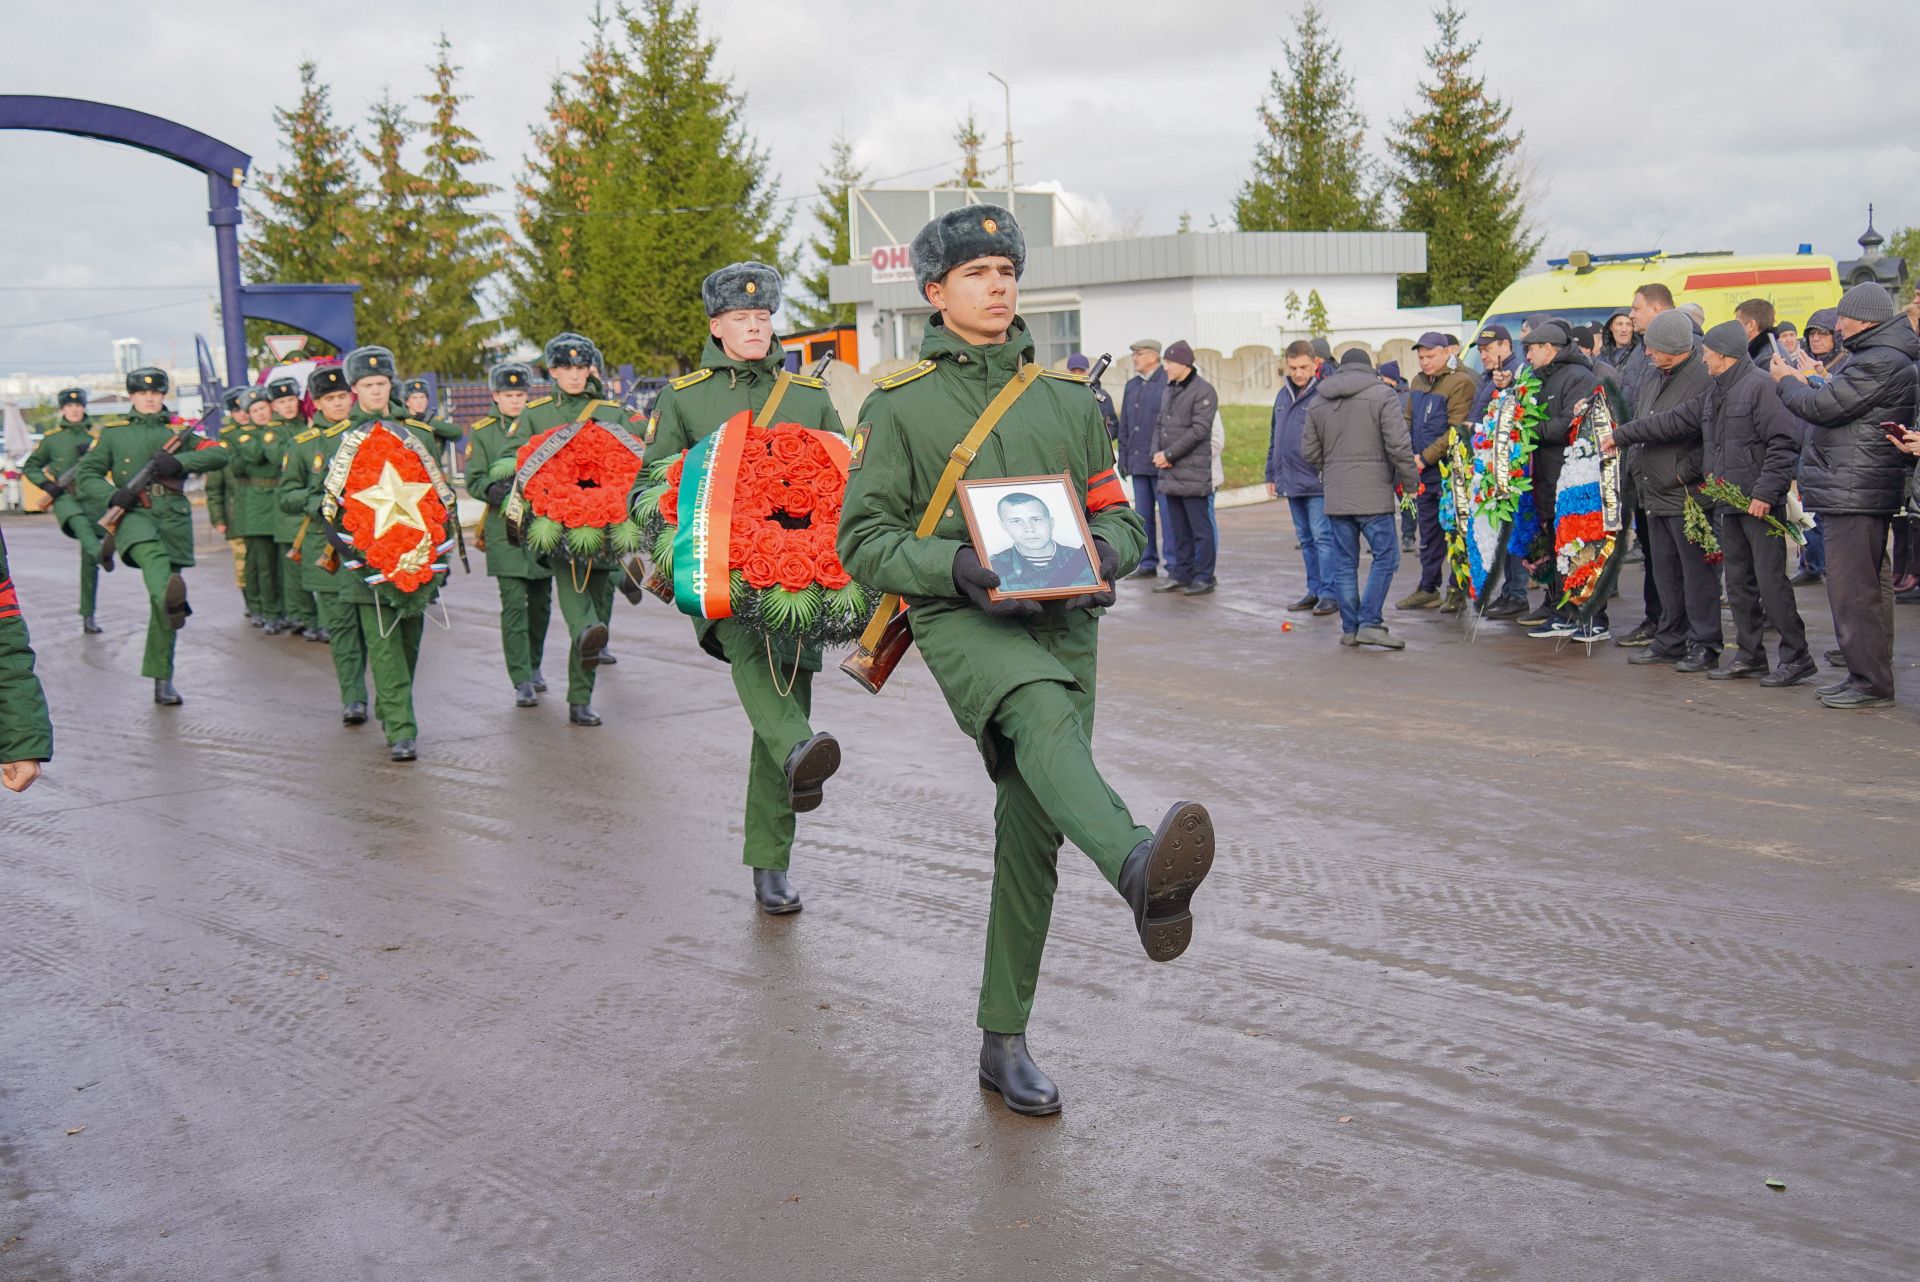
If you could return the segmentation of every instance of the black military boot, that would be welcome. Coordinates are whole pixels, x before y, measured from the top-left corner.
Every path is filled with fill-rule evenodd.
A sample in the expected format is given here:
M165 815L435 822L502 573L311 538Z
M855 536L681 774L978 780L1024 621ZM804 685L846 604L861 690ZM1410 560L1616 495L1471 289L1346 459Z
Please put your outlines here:
M583 669L592 671L602 664L609 637L608 629L604 624L594 623L583 630L577 643L579 659Z
M760 908L769 915L782 915L800 911L802 907L800 896L790 885L785 871L754 868L753 879L756 900Z
M330 632L323 628L308 628L306 635L306 641L317 643L330 643Z
M537 706L539 702L539 695L530 681L519 683L515 688L516 696L515 700L516 706L525 708Z
M250 627L258 629L263 629L266 624L265 616L250 612L248 616Z
M1059 1113L1062 1107L1059 1089L1034 1062L1028 1051L1025 1034L1002 1034L984 1030L980 1056L979 1081L981 1086L999 1093L1010 1110L1026 1116L1043 1116Z
M603 648L600 654L599 662L603 666L611 666L617 664L617 656L609 649Z
M1192 922L1189 906L1193 894L1210 870L1216 849L1210 815L1200 803L1182 802L1169 809L1152 840L1142 841L1128 857L1120 874L1119 889L1133 910L1140 939L1149 957L1157 961L1171 961L1184 953L1191 939Z
M531 684L534 690L539 693L547 692L548 686L540 670L535 668L532 675Z
M789 783L791 808L796 814L810 811L821 805L824 782L836 772L840 764L841 754L837 741L830 733L820 732L791 751L785 765L785 772Z
M397 741L390 745L390 760L394 762L411 762L417 759L417 754L414 740L409 738Z
M285 621L275 618L265 620L263 631L264 635L271 636L280 636L286 629Z
M353 726L364 724L368 718L368 711L367 704L363 701L356 701L345 704L343 708L342 721L345 725Z
M94 616L86 614L83 618L83 634L90 635L102 634L103 630L96 622Z
M174 573L169 579L163 598L163 604L170 628L176 631L183 627L186 620L193 612L187 600L186 586L181 575Z
M183 698L176 690L169 679L161 678L154 681L153 700L155 704L163 706L177 706L183 704Z
M593 727L603 725L602 719L589 704L569 704L569 720L571 724L578 726Z

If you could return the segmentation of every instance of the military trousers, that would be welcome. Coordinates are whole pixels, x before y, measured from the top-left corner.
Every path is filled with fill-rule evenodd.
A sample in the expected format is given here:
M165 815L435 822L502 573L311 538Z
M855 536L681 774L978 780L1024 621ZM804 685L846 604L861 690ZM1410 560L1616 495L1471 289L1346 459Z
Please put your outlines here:
M272 620L280 616L281 602L281 577L277 546L270 535L247 535L245 539L243 594L249 613Z
M736 692L753 732L748 774L744 822L743 863L752 868L787 870L797 826L785 766L793 749L812 737L810 715L813 672L806 664L775 664L764 640L728 619L717 624L714 630L728 661Z
M534 671L540 667L551 616L553 591L551 578L526 578L502 575L495 577L501 603L500 618L502 650L510 680L515 686L532 681Z
M367 648L362 632L358 606L342 602L338 592L314 593L318 604L319 625L329 632L329 651L335 672L342 705L367 702L368 697L366 680Z
M225 539L231 552L235 584L236 588L240 589L243 597L243 612L251 614L251 602L246 595L245 556L246 545L244 539L235 537Z
M572 564L562 560L556 568L553 580L558 601L569 634L568 687L567 698L570 705L590 704L597 672L583 668L580 662L578 644L582 633L594 623L606 624L610 621L614 588L613 572L606 567Z
M374 688L373 713L381 723L389 744L418 737L412 694L425 624L425 614L400 615L372 604L360 604L356 608Z
M100 572L98 558L101 543L99 528L92 519L83 515L68 517L64 524L65 531L79 542L80 551L79 613L84 617L92 617L95 613L98 581Z
M275 538L274 549L280 578L281 598L277 617L291 620L305 628L311 629L324 627L315 593L303 586L301 568L288 558L293 546L291 539L283 540Z
M1082 691L1054 681L1031 682L1010 692L994 714L992 728L1009 752L996 778L995 857L978 1025L996 1033L1024 1033L1030 1016L1058 878L1057 857L1063 838L1081 848L1116 889L1126 857L1153 834L1136 823L1125 804L1106 782L1093 761L1091 745L1094 705L1089 673Z
M173 676L176 635L165 610L165 595L169 582L177 570L159 541L146 541L127 549L126 556L140 571L150 604L150 611L141 671L142 676L154 679L169 679Z

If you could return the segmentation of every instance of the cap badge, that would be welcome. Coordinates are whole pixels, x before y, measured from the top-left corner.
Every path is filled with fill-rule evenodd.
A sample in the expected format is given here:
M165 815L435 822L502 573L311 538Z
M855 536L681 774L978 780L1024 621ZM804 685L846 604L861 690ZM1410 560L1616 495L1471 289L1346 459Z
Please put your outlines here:
M145 384L151 385L154 381L152 375L143 376Z
M757 283L750 280L745 283L745 292L749 295L754 295L757 291Z
M989 234L995 234L997 231L997 221L990 217L983 219L981 226L983 230Z

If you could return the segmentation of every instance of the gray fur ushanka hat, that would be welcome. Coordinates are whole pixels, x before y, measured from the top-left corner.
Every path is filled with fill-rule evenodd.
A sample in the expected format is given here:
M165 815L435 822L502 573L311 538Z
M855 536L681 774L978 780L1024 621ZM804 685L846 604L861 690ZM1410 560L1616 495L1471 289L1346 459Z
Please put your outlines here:
M953 268L982 257L1003 256L1012 260L1016 279L1023 273L1026 256L1025 237L1011 213L1001 206L984 204L963 206L931 220L913 239L909 251L918 287L924 297L927 286L944 278Z
M782 298L781 275L773 268L760 262L744 261L723 267L706 276L701 285L702 300L707 315L712 318L734 310L764 310L771 314L778 311Z

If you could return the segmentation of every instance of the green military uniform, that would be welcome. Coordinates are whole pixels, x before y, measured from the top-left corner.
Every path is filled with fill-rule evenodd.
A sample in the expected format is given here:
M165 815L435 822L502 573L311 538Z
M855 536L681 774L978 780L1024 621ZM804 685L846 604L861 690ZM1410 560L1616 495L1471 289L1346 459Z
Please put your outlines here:
M0 764L22 761L45 761L51 759L53 748L52 726L42 685L34 672L35 658L16 589L11 578L4 538L0 536Z
M814 735L810 722L812 676L822 667L819 649L772 646L733 620L692 620L702 649L728 663L739 700L753 730L746 798L743 862L753 868L787 870L797 827L785 767L791 751ZM768 399L783 367L783 352L777 342L759 362L734 360L710 337L703 351L699 369L675 381L659 395L647 428L647 466L685 451L742 410L758 413ZM795 376L775 411L777 420L842 434L843 426L821 380ZM792 689L782 693L790 675Z
M141 674L160 682L170 682L173 673L176 632L167 610L170 583L182 570L195 564L191 505L184 493L185 476L215 471L228 465L228 448L210 439L190 442L173 457L183 475L155 480L126 513L116 532L116 547L123 562L139 567L150 599L150 614ZM186 424L163 408L154 414L130 413L126 419L105 422L97 446L81 461L79 477L83 498L107 508L116 493ZM168 389L164 372L148 368L129 374L130 391L138 380L150 380L161 393ZM184 588L174 590L184 618Z
M471 496L487 504L482 527L486 572L495 579L501 602L500 618L502 650L509 677L523 706L538 702L535 689L551 615L554 571L540 557L509 541L498 501L489 500L490 474L497 462L510 461L532 436L523 415L516 419L488 416L473 423L466 455L466 488ZM531 371L517 363L496 368L489 379L494 390L522 390L531 382Z
M573 557L563 547L547 555L554 568L555 593L570 637L567 701L573 709L589 708L597 672L582 661L581 638L590 627L610 625L616 574L622 571L618 559L609 551L590 559ZM626 426L629 418L616 402L604 399L604 388L595 374L579 396L568 395L556 388L553 394L530 402L519 423L530 437L574 421L587 419ZM596 365L600 356L591 342L578 335L562 334L546 346L547 363L550 369L557 363Z
M1139 825L1093 764L1090 746L1095 707L1098 612L1049 602L1031 617L996 617L970 603L954 585L954 558L970 536L957 501L950 503L929 538L914 533L951 453L995 396L1035 354L1024 322L1017 319L1003 344L971 347L933 318L927 328L919 364L880 381L862 409L838 543L842 562L857 580L906 597L911 632L959 724L979 745L997 788L995 868L978 1023L991 1033L1022 1033L1030 1015L1057 879L1056 859L1063 835L1088 854L1116 889L1126 857L1153 835ZM1113 550L1122 576L1138 564L1145 529L1113 478L1111 446L1093 398L1075 375L1036 378L985 440L965 475L970 480L1069 473L1076 495L1087 502L1090 530Z
M364 721L368 696L366 680L367 652L356 605L341 602L341 591L350 574L327 571L329 546L320 512L324 477L341 438L353 425L351 417L333 423L316 413L311 427L293 437L277 492L279 510L296 521L299 587L315 597L318 626L326 633L346 722L353 725ZM344 376L336 367L315 373L320 386L327 389L335 379L344 390Z
M231 553L235 586L242 594L243 614L251 616L245 592L245 543L232 536L230 530L232 507L227 468L204 475L204 495L209 521L227 544ZM243 387L229 389L222 395L223 419L217 438L228 450L231 459L234 439L245 419L245 413L238 408L240 399L248 389Z
M247 422L237 425L238 430L225 440L233 456L227 470L229 533L245 542L244 594L253 624L278 634L282 615L281 562L274 535L279 519L276 493L288 437L284 429ZM248 408L267 399L265 389L249 389L241 404Z
M280 573L281 600L279 614L283 621L312 641L324 639L316 594L305 585L305 576L300 564L291 557L304 515L286 512L278 503L276 493L272 531ZM272 428L277 435L280 452L275 475L277 488L292 450L294 440L308 430L309 424L299 407L302 386L298 379L290 375L283 375L269 380L267 390L276 408ZM281 402L290 399L294 402L288 413L279 408Z
M99 631L94 622L99 571L98 554L103 533L97 523L105 506L83 498L77 491L77 473L65 487L59 481L93 447L99 430L88 417L71 424L63 416L35 447L21 467L26 478L54 496L51 509L63 533L78 542L80 551L79 612L89 633ZM58 403L86 405L85 391L77 388L60 391Z
M437 575L433 583L407 593L389 583L368 584L360 574L343 572L340 576L339 606L356 610L374 688L374 714L381 723L396 760L412 760L412 745L419 732L411 693L425 627L425 612L445 578ZM391 410L378 415L357 404L349 419L350 426L335 445L335 453L370 431L390 431L410 434L437 463L443 430L420 420L398 418ZM362 347L348 354L343 364L350 383L381 373L391 378L393 355L382 347ZM450 491L443 495L450 521L457 520L456 499ZM460 435L457 426L448 425L454 437Z

